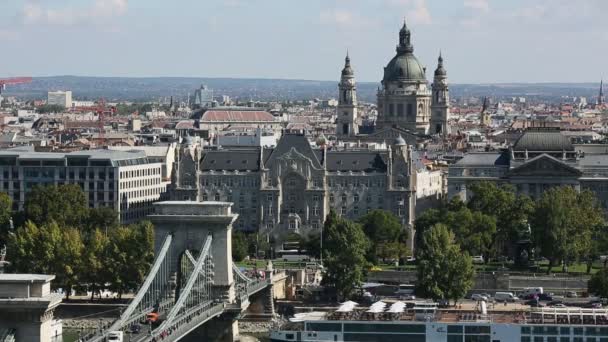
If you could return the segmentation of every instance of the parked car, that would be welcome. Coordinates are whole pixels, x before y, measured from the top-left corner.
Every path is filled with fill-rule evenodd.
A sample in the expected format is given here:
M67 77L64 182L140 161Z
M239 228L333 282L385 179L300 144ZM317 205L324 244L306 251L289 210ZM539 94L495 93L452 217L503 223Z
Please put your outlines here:
M414 263L416 262L416 258L412 256L408 256L410 257L407 257L406 262L410 264Z
M494 296L494 299L498 302L513 302L518 298L511 292L496 292Z
M482 294L472 294L471 297L472 300L479 301L487 301L488 299L488 297Z
M484 259L483 256L479 255L480 256L473 256L472 258L472 262L475 264L482 264L484 263Z
M539 295L539 300L548 301L553 301L555 297L553 293L543 293Z
M555 304L549 303L548 305L549 307L558 308L563 308L568 307L565 304L561 303L553 303Z
M578 297L577 293L573 291L570 291L566 292L566 297L570 298L574 298Z
M135 324L130 327L130 332L133 334L139 334L141 330L141 326L139 324Z
M524 304L533 307L543 307L544 305L537 300L529 300L524 303Z

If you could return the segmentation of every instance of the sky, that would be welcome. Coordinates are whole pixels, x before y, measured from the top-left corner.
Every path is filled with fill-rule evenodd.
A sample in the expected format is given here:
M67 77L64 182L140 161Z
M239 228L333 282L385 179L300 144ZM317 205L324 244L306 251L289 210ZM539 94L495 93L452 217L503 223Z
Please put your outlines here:
M358 81L381 81L384 67L394 55L400 28L405 18L411 31L416 56L427 68L427 77L431 77L441 50L450 82L459 83L550 82L599 82L600 78L607 77L608 35L608 0L170 0L0 0L0 77L69 75L154 77L165 76L305 79L310 80L338 80L347 49Z

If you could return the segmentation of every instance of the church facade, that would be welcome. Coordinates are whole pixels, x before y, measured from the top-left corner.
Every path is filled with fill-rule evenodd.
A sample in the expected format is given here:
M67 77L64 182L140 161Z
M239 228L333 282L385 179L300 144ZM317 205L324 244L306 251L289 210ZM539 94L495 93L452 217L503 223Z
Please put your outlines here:
M396 55L392 58L384 69L383 79L377 93L377 105L378 115L374 133L364 136L358 134L358 129L350 127L357 126L358 120L357 116L356 87L354 73L348 55L339 85L340 96L336 124L336 134L339 139L350 140L354 138L365 140L380 140L403 135L408 143L415 143L415 135L449 135L449 90L446 71L443 64L443 59L440 53L437 67L434 72L433 82L430 86L426 78L426 69L414 54L411 32L405 23L399 33L399 40L396 49Z

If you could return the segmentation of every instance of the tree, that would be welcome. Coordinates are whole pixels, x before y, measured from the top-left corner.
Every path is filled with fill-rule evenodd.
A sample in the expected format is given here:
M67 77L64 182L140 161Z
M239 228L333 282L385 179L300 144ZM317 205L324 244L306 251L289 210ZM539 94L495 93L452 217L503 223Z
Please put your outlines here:
M88 216L86 220L87 230L91 232L98 228L106 232L111 229L115 228L119 226L118 214L114 209L107 207L101 207L99 208L92 208L88 210Z
M0 195L0 247L7 243L8 238L8 234L10 230L11 226L10 222L11 220L12 208L13 202L11 197L6 193L2 192Z
M579 193L573 187L564 186L552 188L546 191L538 202L532 220L532 231L535 245L540 249L540 255L549 259L548 274L557 261L563 261L564 271L568 262L586 253L591 246L593 228L603 224L603 214L596 201L594 195L588 189Z
M82 190L78 185L72 184L66 185L52 185L44 186L40 185L34 186L32 190L26 198L24 205L25 217L35 223L40 225L50 221L54 221L60 226L82 227L88 217L89 211L87 198Z
M59 105L53 105L45 104L36 108L36 112L40 114L53 113L61 113L65 111L65 106Z
M241 232L235 232L233 229L232 238L232 256L233 260L238 261L242 261L246 257L248 253L247 242L245 234Z
M594 294L599 297L604 298L608 297L608 271L605 267L593 275L588 282L588 292Z
M423 237L425 232L435 225L442 222L444 218L444 214L442 210L436 209L428 209L415 219L415 233L414 242L416 247L415 251L416 255L419 250L424 247L424 241Z
M111 258L110 262L114 268L111 273L110 285L110 289L118 293L120 298L124 292L135 290L144 279L151 266L154 256L154 233L152 224L148 221L143 221L136 224L128 226L123 226L112 230L109 239L109 246Z
M368 256L368 261L375 263L380 256L378 251L385 250L384 255L396 255L403 254L398 252L405 248L405 244L407 240L407 233L404 229L398 217L387 211L383 210L373 210L360 218L358 222L362 227L365 234L370 242ZM394 248L390 249L393 253L386 253L388 245ZM399 244L403 244L403 246L395 246Z
M328 215L324 227L324 265L326 268L326 273L323 279L324 284L335 288L339 298L341 299L350 298L363 281L364 271L366 264L365 256L368 244L367 239L361 227L355 223L341 218L332 210Z
M321 238L319 233L312 233L307 237L303 237L301 241L302 248L307 251L308 255L319 260L321 256Z
M487 261L492 243L493 237L496 231L496 221L494 217L486 215L478 211L472 211L468 208L463 206L456 211L451 211L447 213L444 219L444 223L451 229L456 237L456 241L461 247L472 255L483 255Z
M83 254L82 273L82 281L88 284L91 292L91 299L94 299L95 294L104 288L106 283L111 279L107 271L113 269L113 265L108 261L111 260L108 252L109 244L109 237L100 229L95 229L90 233L90 237L85 244L85 250Z
M68 298L72 288L79 280L79 274L81 269L82 255L84 247L80 233L77 229L68 227L61 227L53 221L45 225L39 226L29 220L25 225L9 238L9 251L14 270L23 273L31 273L52 274L56 275L56 279L53 283L54 288L60 287L65 290Z
M248 255L254 255L257 259L263 252L266 258L270 257L269 252L271 247L268 241L267 235L256 232L247 236L248 250Z
M513 186L507 184L503 185L498 185L493 182L482 181L469 185L469 189L473 194L467 205L469 209L480 212L486 215L494 217L496 221L496 230L492 237L492 241L490 249L494 249L495 254L504 254L507 247L516 243L527 229L527 222L534 209L534 203L527 195L517 195Z
M418 281L417 286L417 293L422 296L431 298L435 300L444 299L450 299L455 302L459 299L463 297L473 284L474 270L471 257L466 252L462 252L459 245L455 242L454 235L444 224L437 224L425 231L422 237L424 247L418 251L417 260L417 277Z

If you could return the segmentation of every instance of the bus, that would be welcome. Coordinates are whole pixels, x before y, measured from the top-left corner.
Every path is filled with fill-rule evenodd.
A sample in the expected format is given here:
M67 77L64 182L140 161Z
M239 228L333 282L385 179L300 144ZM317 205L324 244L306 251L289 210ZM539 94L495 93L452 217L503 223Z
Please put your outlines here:
M276 258L285 261L310 261L315 259L309 256L305 250L289 249L291 250L280 250L276 252Z

